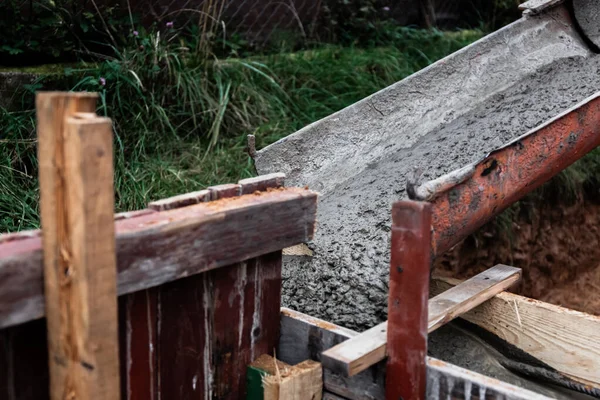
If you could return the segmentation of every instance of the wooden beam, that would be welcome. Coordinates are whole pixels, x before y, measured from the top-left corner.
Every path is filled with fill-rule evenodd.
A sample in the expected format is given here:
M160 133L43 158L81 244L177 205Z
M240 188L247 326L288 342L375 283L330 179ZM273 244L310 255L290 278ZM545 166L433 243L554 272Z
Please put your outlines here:
M427 356L427 398L453 398L501 400L550 400L547 397L464 369ZM316 361L320 361L322 352L339 343L360 335L359 333L289 309L281 308L281 335L277 352L279 358L286 363L293 364L308 357ZM334 372L323 366L323 384L326 391L350 400L361 400L365 399L384 400L385 366L382 362L352 377L345 377Z
M449 322L458 316L476 307L509 287L520 279L521 273L520 269L503 265L499 265L485 271L445 292L441 292L435 297L429 300L428 333ZM386 321L362 333L351 340L340 344L328 350L323 353L323 365L345 376L352 376L383 360L386 356L388 350L386 333L388 324Z
M461 318L479 326L561 372L575 379L586 381L600 386L600 317L594 316L506 292L497 295L485 303L461 315ZM432 281L431 290L433 294L441 293L461 283L456 280L439 278Z
M66 94L42 93L37 96L41 199L44 257L44 276L47 319L51 399L120 399L118 345L115 243L113 218L114 214L112 151L112 124L109 119L94 117L81 119L73 117L72 110L85 111L85 105L91 106L90 97Z
M115 224L119 295L136 292L187 276L239 262L311 240L314 233L317 203L317 193L296 187L276 190L205 203L163 212L153 212L131 218L119 220ZM21 323L44 316L44 308L41 241L38 236L0 244L0 328ZM222 247L223 241L227 241L228 246Z
M374 352L361 355L348 365L348 373L353 374L361 371L378 362L387 354L387 376L395 378L386 381L386 399L407 399L424 400L426 392L426 368L429 283L431 259L431 207L429 203L408 201L395 202L392 208L391 254L389 288L387 329L371 332L375 337L366 336L367 349L375 344ZM362 351L361 343L357 343L351 352ZM374 340L383 339L387 346L378 346ZM342 358L347 356L342 352Z

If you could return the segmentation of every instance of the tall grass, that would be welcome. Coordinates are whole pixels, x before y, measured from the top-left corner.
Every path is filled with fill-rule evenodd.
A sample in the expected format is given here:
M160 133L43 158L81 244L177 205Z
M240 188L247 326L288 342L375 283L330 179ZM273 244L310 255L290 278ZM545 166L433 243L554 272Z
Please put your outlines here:
M129 47L114 50L115 56L93 64L85 64L67 70L65 77L44 79L29 87L30 91L44 89L96 91L100 94L98 113L113 118L115 135L115 172L116 210L143 208L148 201L250 176L254 173L251 161L244 151L246 134L256 134L258 147L266 145L375 92L403 78L480 37L481 32L446 33L435 31L422 31L402 28L398 30L396 38L385 46L365 49L335 46L323 46L296 53L221 59L211 56L203 45L181 41L175 29L131 34ZM14 112L0 110L0 231L12 231L36 227L38 219L34 113L31 94L24 99L24 111Z

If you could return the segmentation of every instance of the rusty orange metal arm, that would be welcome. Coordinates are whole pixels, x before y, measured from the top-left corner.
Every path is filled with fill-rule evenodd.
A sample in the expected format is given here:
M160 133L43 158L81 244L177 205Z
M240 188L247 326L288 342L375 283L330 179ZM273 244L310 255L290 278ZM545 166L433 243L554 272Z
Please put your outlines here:
M409 184L407 191L411 199L432 202L432 224L433 228L432 245L434 255L441 254L449 249L515 202L544 183L592 150L600 145L600 92L571 109L506 145L490 153L482 160L433 181L427 182L417 187Z

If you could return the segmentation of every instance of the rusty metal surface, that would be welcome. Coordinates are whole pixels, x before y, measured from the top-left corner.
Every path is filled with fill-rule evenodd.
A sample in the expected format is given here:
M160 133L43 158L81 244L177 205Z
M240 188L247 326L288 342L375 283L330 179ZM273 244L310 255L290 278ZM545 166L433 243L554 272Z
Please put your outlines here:
M449 249L515 202L538 187L585 155L600 144L600 94L596 94L575 107L506 145L492 152L482 160L472 165L472 174L469 179L450 187L444 187L444 191L430 195L428 199L432 204L432 221L434 229L432 240L434 254L440 254ZM429 181L414 191L418 193L420 189L431 186ZM451 172L447 177L453 179Z
M426 369L429 275L431 257L431 205L423 202L402 201L394 204L392 212L392 226L390 280L389 286L387 347L388 357L387 366L386 399L424 399L426 391Z

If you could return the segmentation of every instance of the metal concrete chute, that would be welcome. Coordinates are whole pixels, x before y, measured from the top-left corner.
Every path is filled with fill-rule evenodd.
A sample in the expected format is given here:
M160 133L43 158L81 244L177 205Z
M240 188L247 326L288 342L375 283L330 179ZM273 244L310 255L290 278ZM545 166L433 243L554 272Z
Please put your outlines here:
M358 330L373 329L388 316L388 288L392 297L390 261L394 222L390 218L390 206L399 200L416 199L430 204L432 225L431 256L441 254L498 213L600 144L600 73L600 11L600 2L593 0L531 0L521 5L522 18L416 73L253 154L256 168L260 174L284 172L290 185L307 186L321 193L317 217L319 227L310 246L311 256L288 255L284 261L283 305ZM455 362L467 361L470 369L521 387L529 387L552 398L573 398L573 393L562 394L551 388L535 385L523 378L524 369L508 370L500 366L498 355L464 333L458 333L470 346L448 350L441 344L435 349L446 355L452 353ZM600 382L597 369L586 375L588 371L578 371L579 382ZM568 374L553 358L543 361Z
M261 173L284 171L294 184L306 184L325 193L349 178L363 171L383 157L414 146L420 139L477 107L492 97L544 67L563 59L591 56L592 52L572 22L568 6L552 0L524 3L524 18L437 62L425 69L297 132L259 151L255 158L256 169Z

